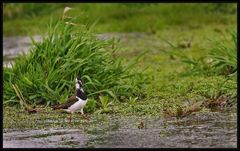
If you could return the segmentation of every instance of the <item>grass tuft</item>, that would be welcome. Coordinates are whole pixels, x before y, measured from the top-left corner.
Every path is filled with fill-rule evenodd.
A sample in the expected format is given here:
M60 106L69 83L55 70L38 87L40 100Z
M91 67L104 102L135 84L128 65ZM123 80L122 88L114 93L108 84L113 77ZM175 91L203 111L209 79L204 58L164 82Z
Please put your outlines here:
M51 21L48 28L48 34L44 38L42 42L38 43L33 40L33 46L29 54L23 54L16 59L12 69L4 68L4 102L11 105L20 103L23 97L25 102L32 105L61 103L65 101L67 97L73 94L75 90L74 80L78 74L84 80L84 89L91 99L98 100L100 96L107 96L116 100L123 96L127 97L140 95L140 92L143 81L140 80L147 77L144 74L131 71L137 61L135 60L131 61L127 64L124 64L123 60L117 57L114 57L113 54L117 49L115 40L100 40L95 37L91 30L94 26L88 26L78 23L80 22L78 17L59 19L57 22ZM21 97L18 96L12 85L16 86L21 92ZM10 101L11 100L20 100L16 102Z
M198 58L195 58L191 56L188 56L179 52L177 52L171 53L177 56L181 59L181 61L187 65L187 71L185 74L189 75L194 74L216 75L223 75L227 76L236 75L237 71L237 41L236 32L230 32L229 34L231 38L230 40L225 38L224 40L213 40L211 39L212 48L209 50L207 54Z

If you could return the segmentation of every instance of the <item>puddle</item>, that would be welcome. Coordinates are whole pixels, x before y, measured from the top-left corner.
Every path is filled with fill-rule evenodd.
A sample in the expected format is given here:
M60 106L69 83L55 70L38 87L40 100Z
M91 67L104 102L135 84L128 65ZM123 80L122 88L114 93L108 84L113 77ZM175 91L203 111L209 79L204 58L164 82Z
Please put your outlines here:
M26 53L28 52L30 47L31 47L32 41L31 43L31 38L26 36L17 36L15 37L4 37L3 40L3 56L8 56L8 58L13 58L17 57L18 54L24 52L22 53ZM33 39L38 42L42 41L42 37L38 35L34 35L36 36L33 36Z
M138 123L142 120L145 126L141 130L131 124L136 122L129 120L124 121L128 121L116 131L108 131L104 139L104 143L100 144L96 144L95 147L111 148L120 147L120 148L124 147L133 148L137 147L144 148L199 148L216 148L228 148L237 147L237 127L236 116L231 118L227 118L230 114L224 114L218 113L221 115L208 114L204 116L206 118L202 118L203 115L199 114L193 115L178 121L174 120L167 121L160 118L152 119L139 120Z
M43 130L35 130L15 131L3 134L4 140L3 147L6 148L47 148L66 147L75 147L75 146L79 147L83 147L87 140L87 136L80 130L76 129L47 129Z
M15 58L21 53L28 53L32 43L30 37L17 36L15 37L4 37L3 40L3 57L4 61L3 63L4 67L12 67L11 63L13 63L14 58ZM39 42L42 40L42 37L38 35L34 36L33 37L33 39Z
M164 119L160 117L148 118L150 117L124 117L113 115L105 115L104 118L95 118L91 119L90 123L82 125L82 127L73 127L69 126L64 128L53 128L41 130L28 129L22 130L14 129L5 129L3 135L3 148L57 148L61 147L76 148L125 148L123 147L132 148L237 148L237 116L236 112L215 113L209 112L211 113L196 113L180 120L174 119ZM139 128L141 122L143 123L143 127Z

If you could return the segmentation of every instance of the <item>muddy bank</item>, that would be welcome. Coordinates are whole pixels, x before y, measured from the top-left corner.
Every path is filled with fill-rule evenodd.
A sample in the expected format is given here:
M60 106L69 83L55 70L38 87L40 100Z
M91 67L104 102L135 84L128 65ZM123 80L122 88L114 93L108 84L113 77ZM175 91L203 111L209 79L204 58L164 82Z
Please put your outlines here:
M61 119L59 125L52 129L48 122L42 122L38 124L46 128L36 129L32 128L28 129L21 128L21 129L16 128L12 129L10 128L4 129L3 138L3 148L26 148L33 147L45 148L72 147L89 148L87 147L96 148L121 148L125 147L130 148L142 147L151 148L237 148L237 115L235 111L231 110L231 111L221 113L217 112L201 113L195 113L182 119L171 118L167 119L160 117L143 117L131 116L127 117L114 115L99 115L101 116L91 115L91 121L83 121L80 116L75 116L75 120L73 125L69 125L67 122L66 116ZM52 123L57 122L57 119L52 119ZM66 122L63 127L60 123L64 121ZM29 115L29 118L33 115ZM29 123L25 123L26 126Z

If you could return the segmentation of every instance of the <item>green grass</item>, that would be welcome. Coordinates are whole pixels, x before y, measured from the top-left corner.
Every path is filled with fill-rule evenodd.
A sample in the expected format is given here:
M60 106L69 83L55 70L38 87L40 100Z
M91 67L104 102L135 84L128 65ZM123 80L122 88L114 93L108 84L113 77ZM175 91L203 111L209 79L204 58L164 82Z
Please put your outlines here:
M212 60L212 66L216 68L219 72L220 70L220 74L230 75L231 74L237 73L237 34L236 32L232 32L230 33L231 37L230 44L229 42L226 38L220 41L216 41L215 44L216 45L209 54L209 56Z

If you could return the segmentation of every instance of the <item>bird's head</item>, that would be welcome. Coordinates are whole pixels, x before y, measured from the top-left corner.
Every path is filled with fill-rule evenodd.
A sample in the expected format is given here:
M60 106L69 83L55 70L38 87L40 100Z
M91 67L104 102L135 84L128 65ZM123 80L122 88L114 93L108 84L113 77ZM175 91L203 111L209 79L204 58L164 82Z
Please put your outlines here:
M78 75L75 81L76 83L76 89L80 89L82 87L83 83L79 76Z

